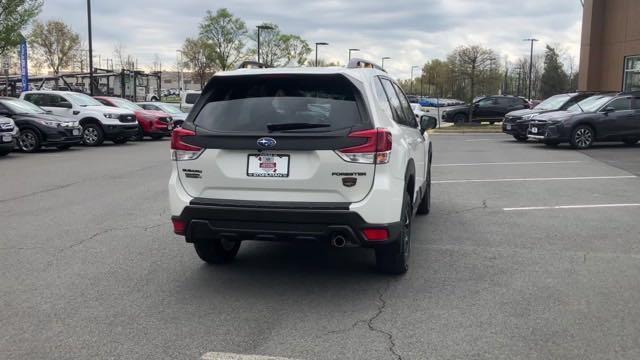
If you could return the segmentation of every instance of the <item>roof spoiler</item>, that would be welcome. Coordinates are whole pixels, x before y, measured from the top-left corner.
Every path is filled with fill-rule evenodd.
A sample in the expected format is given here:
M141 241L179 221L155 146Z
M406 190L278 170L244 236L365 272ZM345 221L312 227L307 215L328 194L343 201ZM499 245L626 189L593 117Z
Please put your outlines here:
M358 58L354 58L349 61L347 68L351 69L358 68L371 68L386 72L382 67L370 61Z
M268 68L272 67L266 64L255 61L244 61L238 65L236 69L243 69L262 68Z

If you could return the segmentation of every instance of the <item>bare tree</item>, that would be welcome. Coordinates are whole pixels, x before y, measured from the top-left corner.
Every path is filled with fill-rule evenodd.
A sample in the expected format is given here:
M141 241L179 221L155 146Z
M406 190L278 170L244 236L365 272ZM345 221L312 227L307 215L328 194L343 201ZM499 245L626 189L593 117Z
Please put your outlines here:
M126 47L121 43L117 43L114 48L114 57L117 62L118 66L122 69L129 70L135 70L135 63L134 59L132 55L126 53Z
M30 37L32 46L36 56L40 57L43 61L52 71L54 75L58 75L62 69L69 67L73 62L74 58L74 54L78 49L80 45L80 39L79 35L63 22L53 20L46 23L36 22L34 23Z

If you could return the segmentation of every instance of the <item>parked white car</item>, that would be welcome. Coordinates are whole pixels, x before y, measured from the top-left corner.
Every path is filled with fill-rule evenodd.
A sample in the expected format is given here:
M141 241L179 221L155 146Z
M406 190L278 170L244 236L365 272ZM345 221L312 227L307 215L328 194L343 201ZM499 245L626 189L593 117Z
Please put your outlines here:
M337 248L358 247L374 249L378 268L384 272L399 274L406 272L409 264L412 219L416 213L427 214L430 210L432 145L426 129L435 127L436 119L430 116L418 122L401 87L380 66L354 58L347 68L284 68L242 69L215 74L182 127L173 131L171 144L173 165L169 185L170 207L175 233L185 236L187 242L193 243L198 256L205 262L217 264L233 261L243 240L274 241L320 241Z
M4 156L10 153L15 147L19 131L13 120L10 118L0 115L0 156Z
M183 91L180 95L181 100L180 104L180 108L183 112L188 113L197 101L201 95L201 91L187 90L188 91Z
M83 129L83 144L90 146L97 146L108 140L118 144L125 143L138 133L138 123L135 115L132 111L114 107L105 106L92 97L81 93L61 91L29 91L21 93L20 98L30 102L54 114L70 119L78 120Z

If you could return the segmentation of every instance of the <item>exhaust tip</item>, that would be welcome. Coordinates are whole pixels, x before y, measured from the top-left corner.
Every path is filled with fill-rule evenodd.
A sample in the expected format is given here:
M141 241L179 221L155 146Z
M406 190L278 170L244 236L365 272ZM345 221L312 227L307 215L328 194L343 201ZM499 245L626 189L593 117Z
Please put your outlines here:
M346 240L344 237L344 236L337 234L339 235L334 235L331 240L332 247L333 246L337 248L341 248L345 246L346 244Z

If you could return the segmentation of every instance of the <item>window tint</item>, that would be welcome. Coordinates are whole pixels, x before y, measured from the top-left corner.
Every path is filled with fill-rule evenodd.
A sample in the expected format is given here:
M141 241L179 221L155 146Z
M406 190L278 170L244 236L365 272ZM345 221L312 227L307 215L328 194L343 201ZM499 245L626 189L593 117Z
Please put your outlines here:
M407 125L403 109L401 104L391 82L387 79L382 78L381 81L383 85L386 94L392 109L394 121L400 124Z
M495 103L495 99L493 98L486 98L479 101L478 104L480 107L484 107L493 106Z
M393 85L400 100L403 110L404 110L406 122L404 123L408 126L413 127L417 127L417 123L415 119L415 115L405 95L397 84L394 83Z
M617 111L631 110L630 98L619 98L612 101L608 104L607 103L606 108L613 108Z
M634 110L640 110L640 97L636 97L632 99L631 104L631 108Z
M497 98L497 105L506 107L514 105L516 105L520 102L513 101L516 99L502 97L498 97L500 98Z
M368 125L361 115L358 108L358 91L350 81L339 75L321 77L310 75L256 75L254 76L236 76L220 77L214 80L214 87L202 96L206 98L205 104L196 117L194 121L197 126L210 131L227 132L269 132L269 125L300 123L318 125L314 128L277 131L304 132L326 132L340 129L363 128Z
M40 106L44 106L44 104L42 96L40 94L36 94L30 93L25 95L24 99L36 105Z
M391 106L387 97L384 89L381 83L381 79L379 78L375 82L374 80L375 93L377 101L377 106L379 106L383 112L384 112L388 119L394 119L394 116L392 112Z
M199 98L201 94L199 93L187 93L185 96L185 100L183 101L187 104L195 104Z

